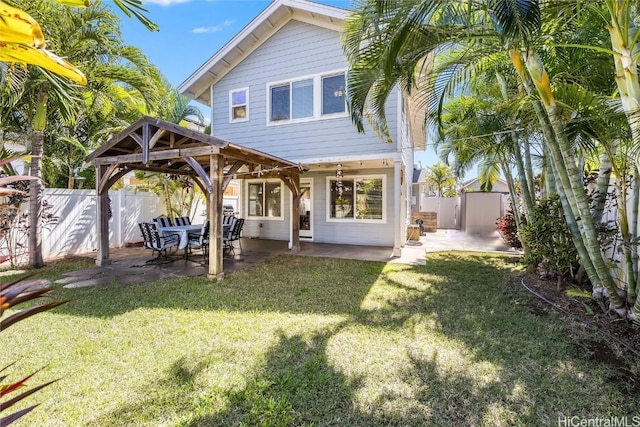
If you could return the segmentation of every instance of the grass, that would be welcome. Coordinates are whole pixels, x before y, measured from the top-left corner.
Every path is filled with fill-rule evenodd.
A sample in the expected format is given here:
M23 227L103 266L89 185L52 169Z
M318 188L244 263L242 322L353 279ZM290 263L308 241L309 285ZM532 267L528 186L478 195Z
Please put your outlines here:
M530 297L515 284L519 269L510 258L494 255L430 254L425 267L320 258L282 256L238 272L217 283L198 278L175 279L130 286L116 285L57 291L58 298L73 298L68 304L26 320L2 333L1 365L17 360L11 372L27 372L45 366L35 380L63 379L27 400L43 404L15 425L32 426L292 426L556 425L559 416L587 418L632 414L638 409L631 391L613 380L618 373L613 367L595 363L581 350L580 341L600 338L555 315L535 316L527 306ZM47 272L53 279L75 264Z

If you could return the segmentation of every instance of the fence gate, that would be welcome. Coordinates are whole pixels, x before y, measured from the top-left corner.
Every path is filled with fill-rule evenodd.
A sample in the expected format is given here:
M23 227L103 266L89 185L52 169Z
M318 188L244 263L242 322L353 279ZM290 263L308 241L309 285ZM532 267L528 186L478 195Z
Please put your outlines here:
M423 195L420 206L420 210L423 212L436 212L437 216L437 229L460 229L460 211L460 197L427 197Z

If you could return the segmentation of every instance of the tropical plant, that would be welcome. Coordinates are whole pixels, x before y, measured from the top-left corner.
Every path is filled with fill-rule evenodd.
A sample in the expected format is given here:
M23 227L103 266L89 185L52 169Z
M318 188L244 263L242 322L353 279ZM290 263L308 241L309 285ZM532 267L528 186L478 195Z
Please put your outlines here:
M523 257L523 262L533 268L542 268L546 274L556 278L559 290L567 278L573 278L578 269L578 256L565 220L562 214L562 207L558 195L556 195L549 198L540 200L534 211L534 215L528 223L521 228L520 237L529 250Z
M59 75L64 76L80 84L87 84L86 76L77 68L65 60L46 49L46 42L41 28L37 21L22 9L10 5L13 1L0 1L0 61L11 63L36 65ZM149 12L142 5L142 0L114 0L115 4L129 17L134 16L144 24L149 30L159 30L158 26L148 19L145 14ZM83 8L91 4L91 0L56 0L61 4Z
M439 161L438 163L427 167L426 178L427 184L434 188L438 197L442 197L446 194L451 194L449 190L453 189L453 194L456 194L457 179L450 167Z
M49 288L36 288L33 284L25 283L19 283L26 277L22 278L13 282L0 285L0 318L4 315L5 311L25 302L32 302L37 299L49 296L53 289ZM0 331L4 331L11 326L22 320L41 312L49 310L68 301L53 301L47 303L31 305L27 308L18 311L0 321ZM13 365L0 368L0 399L4 399L21 389L37 372L32 373L16 381L7 382L8 376L3 373ZM55 382L49 381L0 402L0 413L4 412L15 404L41 389ZM0 196L13 195L23 193L19 190L7 187L13 183L25 180L33 180L33 177L17 176L5 176L0 178ZM33 405L8 415L2 415L0 419L0 425L5 426L10 424L33 410L38 405ZM0 255L0 264L12 258L14 254ZM20 158L11 158L0 161L0 166L8 164L12 161L18 160Z
M10 98L15 104L1 103L4 117L11 118L14 128L31 136L27 138L27 150L34 154L29 169L30 175L40 178L42 174L42 165L45 145L53 149L52 156L46 164L52 181L57 182L57 174L64 174L68 185L73 186L74 171L82 166L83 153L97 145L109 135L109 131L117 132L145 111L145 104L155 103L159 98L152 89L158 74L156 68L151 66L138 49L123 46L119 38L119 22L116 16L98 2L94 7L79 10L63 7L47 1L25 2L14 0L23 10L27 10L48 28L56 30L50 32L49 43L59 52L88 71L90 83L84 88L72 85L41 68L28 66L27 72L18 74L24 83L20 88L19 104L14 98ZM43 265L39 224L42 189L38 180L30 189L30 239L29 243L30 265L36 267ZM13 81L15 72L10 68L5 71L9 77L4 81Z
M53 288L38 288L28 283L21 283L24 277L13 282L0 285L0 319L7 309L13 309L18 305L24 303L31 303L41 298L49 298ZM0 368L0 398L7 400L0 401L0 413L6 413L6 410L36 392L58 380L46 382L6 399L14 393L26 386L28 382L38 371L34 372L15 381L6 382L9 376L3 373L14 364ZM31 316L51 309L67 302L68 301L52 301L45 303L32 305L14 313L0 321L0 331L4 331L11 326ZM7 426L30 412L39 405L35 404L0 418L0 425Z
M536 0L514 1L506 0L450 2L445 0L397 1L370 0L356 2L356 11L348 18L343 43L349 64L348 85L351 117L360 131L365 118L371 122L373 128L384 136L389 137L385 114L385 103L389 95L396 87L421 99L426 110L441 110L445 97L459 90L470 76L486 69L493 57L508 55L512 71L518 77L524 99L528 102L543 142L542 150L546 157L547 179L555 182L547 187L558 192L566 221L583 266L592 284L595 298L608 294L611 308L620 316L627 315L626 302L618 294L616 284L599 245L597 231L582 181L582 157L575 149L575 138L569 123L575 116L585 121L591 117L578 116L571 106L561 102L558 89L566 89L580 83L580 76L553 68L559 60L573 57L571 49L556 49L556 44L584 34L576 29L604 16L601 10L582 8L581 3L556 1L542 3ZM444 59L432 66L434 54L450 52ZM585 67L586 75L592 75L597 66ZM612 12L615 8L612 0L606 2ZM635 306L629 315L635 318L637 311ZM622 11L632 16L630 7ZM600 54L596 62L601 65Z
M505 242L513 248L520 249L522 248L522 243L519 236L518 224L515 219L513 205L511 204L503 216L500 217L496 222L496 229L500 234ZM521 218L519 224L524 225L526 222L524 218Z

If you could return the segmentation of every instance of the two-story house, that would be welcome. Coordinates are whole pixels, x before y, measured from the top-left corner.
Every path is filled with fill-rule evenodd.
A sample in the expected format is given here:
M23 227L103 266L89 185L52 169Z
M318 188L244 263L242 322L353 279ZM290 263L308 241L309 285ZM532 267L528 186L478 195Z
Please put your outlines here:
M420 111L414 111L412 102L398 90L388 100L387 115L394 144L383 141L370 128L363 134L357 132L349 117L345 96L347 64L340 41L340 34L348 11L303 0L275 0L261 13L180 85L179 90L184 94L211 107L211 133L216 137L304 165L307 170L300 179L304 190L300 206L300 227L300 237L314 242L390 246L397 256L404 245L411 207L411 184L413 173L414 149L424 149L426 142ZM291 227L291 193L280 181L253 175L242 180L239 211L246 220L245 235L278 240L289 240Z

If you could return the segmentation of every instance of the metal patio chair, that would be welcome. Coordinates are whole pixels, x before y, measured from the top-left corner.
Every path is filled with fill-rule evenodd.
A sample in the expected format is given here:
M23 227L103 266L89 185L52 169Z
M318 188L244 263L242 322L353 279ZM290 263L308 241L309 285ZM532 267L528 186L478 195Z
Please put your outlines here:
M237 240L241 250L242 250L240 239L243 227L245 221L244 218L236 218L234 223L229 232L223 235L223 239L224 249L229 251L229 253L235 254L235 248L233 242Z
M153 222L144 222L139 224L140 229L144 240L144 247L152 250L152 255L157 251L159 255L155 258L159 258L163 252L166 257L167 255L167 250L173 247L177 247L179 243L179 236L176 234L160 234L157 223Z
M209 220L205 220L204 225L202 228L201 232L195 233L188 233L188 246L187 255L189 252L191 247L193 246L201 248L205 257L208 253L209 239L209 233L210 225Z
M172 222L171 218L162 216L163 217L158 217L153 219L154 222L158 223L161 228L166 227L173 226L173 222Z
M189 217L187 216L181 216L183 217L178 217L174 218L174 222L176 226L184 226L191 225L191 221Z

